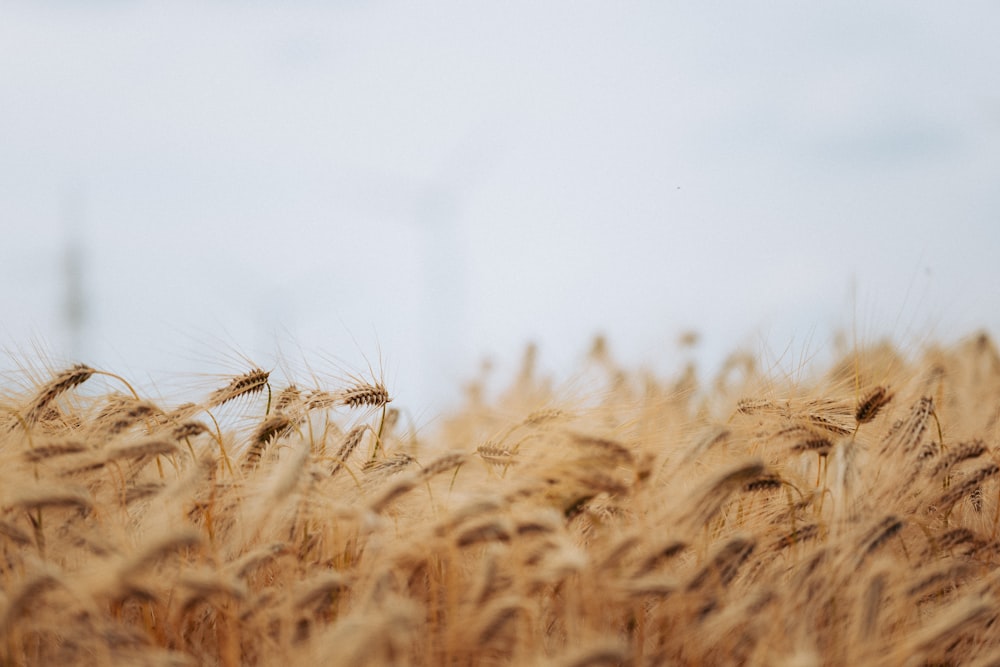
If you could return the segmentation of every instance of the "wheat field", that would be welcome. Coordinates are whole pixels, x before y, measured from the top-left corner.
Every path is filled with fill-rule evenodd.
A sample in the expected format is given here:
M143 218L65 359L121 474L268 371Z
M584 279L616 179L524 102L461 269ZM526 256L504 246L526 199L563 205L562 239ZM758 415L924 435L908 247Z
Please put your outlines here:
M181 403L142 395L113 371L81 365L12 374L0 389L0 653L3 665L546 665L573 667L616 665L1000 665L1000 470L997 441L1000 406L1000 353L986 334L904 355L887 343L849 350L830 366L783 376L748 355L734 355L716 377L702 379L691 368L671 379L618 367L604 343L596 343L574 388L539 375L528 359L518 377L496 397L474 383L463 404L430 429L416 429L377 378L355 376L333 387L252 367Z

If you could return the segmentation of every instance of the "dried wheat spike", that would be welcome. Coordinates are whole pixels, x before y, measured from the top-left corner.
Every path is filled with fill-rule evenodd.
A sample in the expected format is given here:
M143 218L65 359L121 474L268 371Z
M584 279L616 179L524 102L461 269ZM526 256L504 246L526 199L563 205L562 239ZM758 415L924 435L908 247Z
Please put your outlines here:
M379 513L395 500L415 488L417 484L417 478L411 475L399 479L381 490L381 492L369 503L369 507L374 513Z
M136 501L156 494L165 488L165 484L158 482L147 482L131 487L126 491L125 503L130 504Z
M36 463L49 458L73 454L85 451L86 447L82 442L76 441L67 441L46 444L37 446L23 453L26 461Z
M343 438L341 445L336 454L333 466L330 473L331 477L337 473L346 463L349 457L361 442L365 433L369 430L369 426L365 425L360 425L352 428Z
M475 634L477 639L476 644L480 647L496 638L504 628L520 614L524 612L523 601L513 596L508 596L496 600L481 611L482 620Z
M497 519L492 519L471 526L461 531L455 538L456 545L460 547L464 547L485 542L495 541L506 543L510 541L511 535L508 525Z
M754 414L763 411L773 412L779 409L773 401L765 399L743 398L737 402L737 412L743 414Z
M860 545L862 548L859 558L859 563L876 551L901 530L904 524L902 520L895 516L889 516L884 519L873 529L866 534Z
M720 510L730 494L744 484L759 478L766 473L767 469L760 460L751 460L733 466L719 473L712 479L693 492L682 506L687 509L686 516L687 522L694 526L703 526Z
M736 536L723 546L705 566L692 578L687 587L687 591L693 591L703 587L707 583L714 578L723 586L728 585L735 577L740 567L750 556L755 549L756 543L753 538Z
M955 504L964 497L977 489L986 480L996 475L1000 470L1000 466L994 463L990 463L975 471L959 484L951 488L939 497L935 505L945 511L949 510Z
M960 580L974 571L970 564L962 562L948 564L933 571L909 587L906 592L907 596L912 597L917 596L926 597L945 588L952 587Z
M366 473L395 474L415 461L413 457L405 453L398 452L387 458L368 461L364 464L363 469Z
M161 536L157 539L151 540L121 565L119 576L123 579L127 579L155 565L160 560L175 552L180 552L185 549L195 547L201 544L202 539L199 533L192 529L185 529Z
M833 445L831 441L827 438L820 436L807 439L796 443L792 448L793 451L802 452L814 452L821 456L828 455L832 449Z
M895 422L882 443L881 450L883 454L890 454L900 448L904 454L910 454L921 442L929 419L934 413L934 403L932 398L926 396L919 399L911 408L909 415L903 420Z
M496 465L505 466L517 463L514 459L515 451L496 443L486 443L477 448L477 453L484 461Z
M850 429L826 415L815 413L807 413L805 417L811 425L838 435L846 435L850 433Z
M42 416L53 401L66 391L86 381L94 374L95 370L83 364L77 364L72 367L59 373L41 388L29 405L24 419L29 423L34 423Z
M571 435L575 444L579 446L588 448L596 452L599 452L612 462L628 465L633 464L633 456L630 450L623 445L610 439L574 433Z
M948 450L931 471L931 475L935 477L951 470L954 466L963 461L979 457L987 452L988 450L984 442L980 440L974 440L974 441L963 443L953 447Z
M982 546L986 543L971 530L965 527L953 529L943 534L937 538L936 546L941 552L946 552L960 545L966 544L970 545L970 549L975 549Z
M635 576L639 576L648 575L665 562L671 559L688 547L688 544L681 541L673 540L663 545L658 546L644 557L636 569Z
M872 390L859 402L855 411L855 418L858 424L864 424L874 420L880 410L892 400L893 394L889 392L887 388L883 386L877 386Z
M154 455L169 454L177 451L177 445L170 441L155 439L150 439L116 448L108 451L106 455L108 460L114 460L126 458L141 458Z
M819 526L816 524L807 524L790 532L776 540L771 546L771 550L776 551L780 551L792 545L814 539L819 535Z
M973 509L976 513L981 513L983 508L984 499L982 486L981 485L972 490L969 496Z
M780 489L784 482L780 475L773 473L765 473L760 477L744 484L743 488L743 492L748 493Z
M429 479L441 473L452 469L462 465L466 459L465 455L457 453L442 456L431 462L421 470L421 476L425 479Z
M163 414L162 408L148 401L138 400L131 396L114 395L109 399L107 404L91 422L96 432L104 432L110 435L118 434L139 421L155 415L158 416Z
M218 407L242 396L251 395L263 390L268 383L269 372L256 368L232 379L228 385L211 393L208 402L208 407Z
M531 413L524 419L523 424L529 426L536 426L554 420L568 416L565 410L557 409L543 409Z
M178 425L172 430L171 435L174 439L180 440L186 438L194 437L208 431L207 426L201 422L197 421L188 421Z
M339 393L339 404L352 408L365 407L378 408L392 401L386 388L380 383L373 383L359 382L354 386Z
M60 487L36 487L20 495L5 500L5 505L12 508L16 507L26 510L33 510L48 507L73 507L83 512L89 512L93 506L93 502L89 494L83 489L62 486Z
M296 405L301 402L301 392L293 383L282 390L278 395L275 401L274 411L279 413L286 412Z
M306 411L327 409L332 407L338 403L338 396L330 392L319 390L314 390L309 392L305 400Z
M254 432L253 440L245 455L244 461L242 465L243 470L247 471L257 466L264 452L270 443L281 438L293 428L293 421L284 413L275 413L263 421Z

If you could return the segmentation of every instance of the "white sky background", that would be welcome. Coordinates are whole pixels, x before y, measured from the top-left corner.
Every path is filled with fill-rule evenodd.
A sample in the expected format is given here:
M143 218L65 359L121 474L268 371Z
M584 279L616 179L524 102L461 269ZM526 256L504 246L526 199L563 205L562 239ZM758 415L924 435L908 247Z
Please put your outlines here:
M292 359L338 357L354 370L381 356L398 402L428 415L472 376L483 356L514 364L527 340L537 341L546 366L567 373L601 331L624 362L674 369L685 359L674 341L692 327L703 334L699 358L707 365L741 345L779 355L790 345L822 354L837 329L856 325L861 336L951 340L981 327L1000 332L1000 12L996 2L949 3L880 0L829 3L341 2L0 2L0 345L22 349L41 338L57 359L71 356L63 316L66 230L75 224L82 238L87 316L82 360L140 379L194 369L218 372L207 360L238 349L267 367L280 349Z

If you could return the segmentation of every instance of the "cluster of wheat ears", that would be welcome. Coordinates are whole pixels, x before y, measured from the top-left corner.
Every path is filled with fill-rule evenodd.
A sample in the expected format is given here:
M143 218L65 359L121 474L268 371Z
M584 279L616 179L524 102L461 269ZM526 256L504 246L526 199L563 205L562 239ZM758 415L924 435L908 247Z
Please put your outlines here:
M1000 354L985 334L950 347L933 347L906 358L886 344L852 351L828 369L791 378L760 370L752 358L736 357L707 385L690 372L664 382L647 372L625 372L599 344L587 362L588 396L556 388L529 368L496 399L471 389L466 404L426 434L404 424L383 383L356 378L336 388L281 381L254 367L192 403L173 405L136 394L125 378L81 364L6 386L0 394L0 664L563 665L1000 665L1000 472L997 437L1000 408Z

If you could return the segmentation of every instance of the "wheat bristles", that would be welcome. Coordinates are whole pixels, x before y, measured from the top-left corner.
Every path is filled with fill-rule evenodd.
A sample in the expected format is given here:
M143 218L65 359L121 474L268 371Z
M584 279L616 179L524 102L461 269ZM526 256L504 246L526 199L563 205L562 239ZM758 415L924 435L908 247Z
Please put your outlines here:
M94 374L95 370L83 364L78 364L58 374L42 387L28 406L25 412L25 419L29 424L38 421L55 399L68 390L86 381Z
M392 401L386 388L380 383L359 382L354 386L340 392L338 398L339 404L352 408L366 407L375 408L381 407Z
M868 393L864 398L859 401L855 411L855 419L858 424L864 424L873 421L882 408L888 404L894 396L883 386L877 386Z
M252 395L261 391L267 386L270 373L259 368L255 368L234 378L225 386L215 391L210 395L206 405L210 408L216 408L244 396Z

